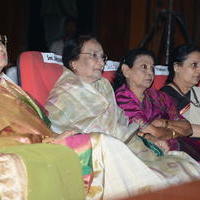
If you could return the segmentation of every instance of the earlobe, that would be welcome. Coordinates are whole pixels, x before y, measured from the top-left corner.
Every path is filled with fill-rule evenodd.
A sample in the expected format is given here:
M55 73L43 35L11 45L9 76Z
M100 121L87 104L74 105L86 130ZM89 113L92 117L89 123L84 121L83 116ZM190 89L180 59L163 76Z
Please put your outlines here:
M122 70L123 75L127 78L129 75L129 73L130 69L128 65L124 64L123 64L121 68Z
M70 68L74 71L76 71L76 66L75 61L71 61L70 64Z
M178 72L179 67L178 64L174 64L174 66L173 67L175 72Z

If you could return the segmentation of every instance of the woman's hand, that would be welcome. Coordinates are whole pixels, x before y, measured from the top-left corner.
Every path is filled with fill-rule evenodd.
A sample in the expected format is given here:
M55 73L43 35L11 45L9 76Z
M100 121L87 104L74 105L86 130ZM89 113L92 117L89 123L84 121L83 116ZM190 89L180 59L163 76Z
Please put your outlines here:
M156 136L152 133L155 132L155 126L152 124L148 124L150 125L145 126L147 127L141 128L141 132L144 133L146 133Z
M153 121L150 123L156 127L160 127L167 128L167 124L168 126L167 121L168 120L162 119L157 119Z
M13 140L14 140L20 143L28 144L41 143L42 141L42 137L41 135L33 134L16 134L14 135L1 135L1 139L2 138Z
M172 139L173 135L173 131L170 129L161 127L157 127L152 124L154 123L149 124L147 127L141 129L141 132L143 132L143 134L147 134L147 133L152 136L153 136L158 139L161 140L163 140Z
M169 151L170 150L170 146L169 146L167 141L163 140L161 140L152 135L148 133L139 132L138 135L141 136L150 141L156 145L160 148L166 151Z
M61 143L64 139L68 137L76 134L76 132L74 131L66 131L61 134L56 134L52 137L46 138L41 142L45 143L48 143L57 144Z
M189 123L190 122L184 119L174 120L158 119L159 120L154 120L151 124L155 126L156 127L164 128L169 129L176 132L176 137L179 136L188 136L192 135L193 131L192 130L191 124Z

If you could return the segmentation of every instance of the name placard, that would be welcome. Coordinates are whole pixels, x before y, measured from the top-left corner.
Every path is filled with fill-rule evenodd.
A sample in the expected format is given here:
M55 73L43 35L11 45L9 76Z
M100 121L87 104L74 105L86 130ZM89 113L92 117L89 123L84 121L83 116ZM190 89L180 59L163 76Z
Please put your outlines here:
M63 65L62 58L62 56L54 54L55 53L46 53L42 52L41 55L42 53L43 61L46 63L53 63Z

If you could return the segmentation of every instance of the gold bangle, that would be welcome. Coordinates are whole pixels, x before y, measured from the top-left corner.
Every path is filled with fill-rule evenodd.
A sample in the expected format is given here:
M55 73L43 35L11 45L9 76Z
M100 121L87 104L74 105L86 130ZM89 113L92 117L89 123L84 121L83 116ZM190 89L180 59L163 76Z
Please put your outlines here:
M172 131L172 138L173 140L176 136L176 133L173 129Z

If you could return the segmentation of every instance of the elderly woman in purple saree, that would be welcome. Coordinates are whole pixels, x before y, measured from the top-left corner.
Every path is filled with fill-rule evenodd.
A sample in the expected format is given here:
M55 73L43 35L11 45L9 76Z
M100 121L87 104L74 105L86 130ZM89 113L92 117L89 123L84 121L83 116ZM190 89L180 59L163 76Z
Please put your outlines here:
M172 120L183 119L183 118L177 111L173 101L169 96L162 92L160 92L152 88L148 88L144 93L144 98L142 102L138 99L136 95L130 90L126 84L123 84L120 88L116 90L116 96L118 104L125 112L129 119L130 124L134 121L140 121L142 120L143 122L148 124L156 119L165 119Z
M126 55L117 72L117 75L114 83L115 93L118 106L123 109L125 114L129 119L129 123L136 122L141 124L142 130L139 134L143 139L144 143L151 149L160 149L165 151L172 150L183 150L185 149L180 149L179 142L186 136L192 135L192 131L190 123L180 115L172 98L163 92L155 90L154 88L150 88L154 78L153 68L154 64L154 56L152 52L147 50L141 49L133 49Z
M125 114L125 115L129 117L129 123L136 122L140 123L144 126L149 124L153 122L154 120L161 119L174 120L183 119L183 118L176 110L176 108L171 98L162 92L159 92L152 88L147 89L144 93L144 98L142 102L138 99L136 95L129 89L127 85L123 84L120 88L116 90L116 97L119 108L120 107L124 110ZM167 142L168 146L170 150L179 150L179 145L177 139L168 139ZM165 144L159 142L158 144L163 145Z

